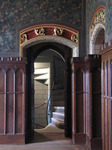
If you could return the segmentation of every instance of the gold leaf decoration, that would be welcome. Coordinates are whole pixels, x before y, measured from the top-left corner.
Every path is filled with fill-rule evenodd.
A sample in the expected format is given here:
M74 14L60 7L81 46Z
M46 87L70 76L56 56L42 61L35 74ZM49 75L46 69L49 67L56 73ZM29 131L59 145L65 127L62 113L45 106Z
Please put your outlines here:
M105 27L105 9L100 9L96 14L93 20L90 30L90 39L92 35L94 30L95 26L99 23L103 24Z
M45 35L45 29L44 28L41 28L33 30L35 31L35 34L39 36L40 35Z
M63 29L59 28L54 28L54 35L61 36L63 33Z
M78 44L78 34L72 34L71 39L74 43Z
M21 37L20 41L21 43L22 44L27 41L27 35L26 34L22 34Z

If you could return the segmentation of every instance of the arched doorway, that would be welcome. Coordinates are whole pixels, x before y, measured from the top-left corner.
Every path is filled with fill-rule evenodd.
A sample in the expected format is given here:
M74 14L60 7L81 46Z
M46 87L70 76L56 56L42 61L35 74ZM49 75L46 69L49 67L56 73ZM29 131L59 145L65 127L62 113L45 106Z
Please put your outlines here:
M65 110L65 136L70 137L72 136L72 122L71 101L71 67L70 62L72 54L72 50L68 47L65 46L61 44L53 43L41 43L43 44L38 44L30 47L24 51L24 56L28 57L27 58L27 64L26 79L27 95L26 93L27 101L27 109L29 109L25 112L27 112L27 124L26 133L28 133L27 137L33 136L34 132L34 117L34 97L35 93L34 86L34 63L38 55L40 57L43 52L45 56L45 52L49 53L49 50L53 50L55 52L53 53L58 53L59 56L60 54L61 60L61 61L65 61L64 75L64 90L64 97L63 106L64 104ZM52 87L53 86L52 83L54 84L55 87L59 85L56 85L56 82L53 83L52 81L54 80L54 77L51 81L51 82L50 86ZM50 124L50 122L52 114L51 115L51 116L48 116L48 121ZM58 102L58 105L62 105L62 101L61 100L60 104ZM52 88L51 88L49 92L52 93ZM56 105L56 104L52 106L55 107ZM47 55L46 53L46 57L47 59ZM58 60L60 59L58 56ZM49 54L48 54L49 56L51 55ZM52 113L51 111L50 113ZM62 69L61 70L62 72ZM51 95L50 96L51 98ZM52 101L51 102L52 104ZM48 113L49 115L49 112Z
M100 49L103 44L104 46L105 41L104 43L105 39L105 30L102 28L101 28L97 35L94 46L95 52L95 54L99 54L100 53Z
M40 25L38 26L34 26L28 29L22 30L20 34L20 56L25 57L27 57L26 77L26 81L27 93L26 97L27 101L26 108L26 135L27 139L33 135L34 131L34 79L34 61L37 56L44 51L48 49L52 49L53 50L61 56L65 62L64 89L64 95L65 101L64 99L65 111L65 136L68 137L72 137L72 120L71 97L71 92L72 94L71 87L71 62L70 62L72 57L78 57L79 55L79 48L78 43L79 43L78 39L79 35L77 31L67 27L59 25Z
M65 61L63 57L58 53L57 53L56 49L51 46L51 50L50 47L46 46L39 55L35 58L34 65L34 111L34 136L35 142L44 141L54 141L58 136L58 140L61 139L59 140L65 139L64 132L65 122L64 124L65 114ZM41 135L41 140L40 138L38 135Z
M104 44L105 40L105 7L103 6L101 6L97 8L93 16L90 26L90 33L89 31L90 37L89 36L90 43L89 50L89 54L99 54L100 52L100 47Z

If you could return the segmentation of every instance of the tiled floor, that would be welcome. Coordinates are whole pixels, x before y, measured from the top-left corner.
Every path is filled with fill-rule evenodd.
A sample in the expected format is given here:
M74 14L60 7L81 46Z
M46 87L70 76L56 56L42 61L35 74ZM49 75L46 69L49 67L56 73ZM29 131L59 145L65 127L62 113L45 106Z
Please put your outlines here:
M43 130L35 130L35 134L34 139L30 144L22 145L0 145L0 150L88 150L88 148L84 145L85 146L76 145L72 145L71 139L65 138L64 133L64 131L63 130L59 130L56 128L52 126L48 127Z

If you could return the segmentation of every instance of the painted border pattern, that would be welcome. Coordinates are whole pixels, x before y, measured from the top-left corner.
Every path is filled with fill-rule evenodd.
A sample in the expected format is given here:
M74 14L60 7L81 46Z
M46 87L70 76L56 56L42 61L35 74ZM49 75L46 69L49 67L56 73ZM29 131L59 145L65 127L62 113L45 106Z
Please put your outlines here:
M20 32L20 46L26 42L32 39L33 38L37 38L39 36L59 36L67 39L73 42L78 46L79 42L79 35L78 31L75 30L67 27L65 26L53 24L47 24L43 25L39 25L35 26L25 29Z

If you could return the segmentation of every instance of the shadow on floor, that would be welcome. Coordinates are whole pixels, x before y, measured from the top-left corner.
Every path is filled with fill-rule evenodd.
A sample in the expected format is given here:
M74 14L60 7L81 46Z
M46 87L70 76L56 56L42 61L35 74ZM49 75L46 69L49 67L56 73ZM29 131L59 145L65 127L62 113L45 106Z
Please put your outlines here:
M66 139L64 135L64 133L54 133L56 132L52 133L42 133L44 132L40 133L39 133L35 131L34 134L34 136L30 143L34 143L47 142L54 141L65 140Z
M49 124L49 125L42 129L35 129L34 132L34 136L30 143L40 143L44 142L57 141L62 140L60 141L64 140L67 140L67 138L65 138L64 131L64 129L60 129L55 126L51 124Z

